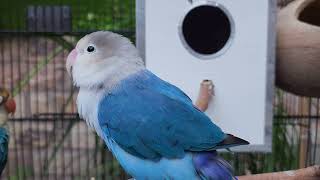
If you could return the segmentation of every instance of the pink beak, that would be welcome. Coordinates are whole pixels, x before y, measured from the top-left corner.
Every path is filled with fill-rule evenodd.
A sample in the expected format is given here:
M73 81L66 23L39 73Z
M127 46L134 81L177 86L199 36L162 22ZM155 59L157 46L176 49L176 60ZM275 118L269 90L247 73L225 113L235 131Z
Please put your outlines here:
M77 53L76 49L73 49L69 54L67 58L66 67L69 74L72 75L72 67L76 60L77 54Z

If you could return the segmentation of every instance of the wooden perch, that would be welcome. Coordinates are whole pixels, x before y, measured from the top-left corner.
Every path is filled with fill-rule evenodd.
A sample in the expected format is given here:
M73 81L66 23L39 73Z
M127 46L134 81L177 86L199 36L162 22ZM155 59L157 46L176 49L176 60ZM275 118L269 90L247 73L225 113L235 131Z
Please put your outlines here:
M239 176L238 179L241 180L303 180L316 180L320 179L320 166L318 165L319 166L315 166L297 170L286 171L282 172L277 172L260 174L243 176ZM211 101L214 90L214 86L211 80L204 80L201 84L198 98L196 102L196 106L202 111L205 111L208 107L210 101Z
M287 171L281 172L275 172L271 173L259 174L247 176L239 176L238 179L241 180L319 180L320 178L320 166L318 165L316 166L310 167L302 169L296 170Z
M200 89L199 93L198 98L195 105L202 111L205 112L208 107L209 103L212 99L212 97L214 94L214 86L212 81L210 80L203 80L200 85Z

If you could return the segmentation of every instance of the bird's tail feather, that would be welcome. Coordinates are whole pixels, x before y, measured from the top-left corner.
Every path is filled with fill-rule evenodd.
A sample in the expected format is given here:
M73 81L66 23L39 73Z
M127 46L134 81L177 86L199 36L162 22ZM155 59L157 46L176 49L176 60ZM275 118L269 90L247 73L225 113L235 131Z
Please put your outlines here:
M201 180L232 180L237 179L233 174L233 169L229 163L227 162L222 158L218 156L216 151L213 151L209 152L200 152L194 153L193 158L193 163L196 170Z

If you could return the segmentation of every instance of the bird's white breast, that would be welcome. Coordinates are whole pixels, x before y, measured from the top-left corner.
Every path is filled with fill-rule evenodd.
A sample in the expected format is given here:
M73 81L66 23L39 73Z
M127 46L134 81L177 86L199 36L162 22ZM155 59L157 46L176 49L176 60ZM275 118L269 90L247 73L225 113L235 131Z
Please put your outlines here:
M104 92L101 90L96 90L96 91L85 89L80 88L80 90L77 99L77 107L80 117L84 119L88 125L90 127L94 129L100 137L103 137L103 135L100 125L99 127L98 116L98 107L101 100L104 96Z

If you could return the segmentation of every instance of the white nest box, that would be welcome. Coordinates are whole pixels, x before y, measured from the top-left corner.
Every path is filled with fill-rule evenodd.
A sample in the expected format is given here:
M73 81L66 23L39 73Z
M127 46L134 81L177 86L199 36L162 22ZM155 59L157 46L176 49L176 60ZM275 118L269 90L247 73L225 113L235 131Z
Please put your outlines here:
M196 0L192 1L184 0L137 0L137 45L142 55L145 59L147 68L163 79L179 87L195 101L198 95L200 83L205 79L212 80L214 84L215 97L206 112L208 116L226 132L248 140L252 145L235 148L236 151L271 151L273 95L274 85L275 25L276 1L272 0L218 0L210 1Z

